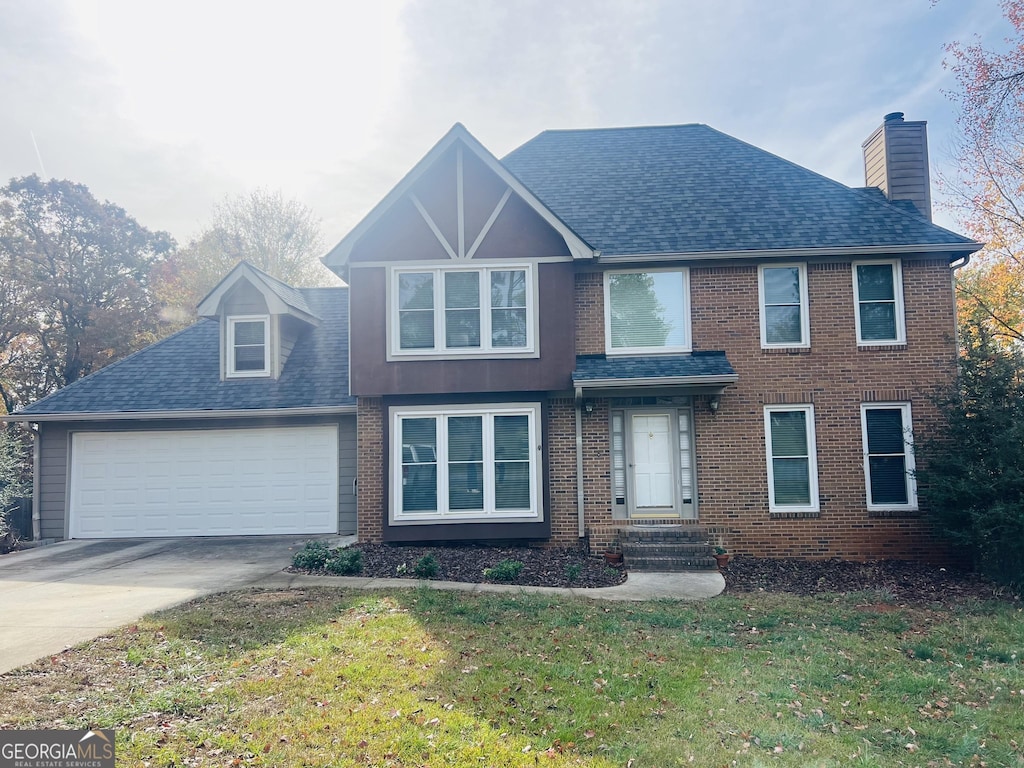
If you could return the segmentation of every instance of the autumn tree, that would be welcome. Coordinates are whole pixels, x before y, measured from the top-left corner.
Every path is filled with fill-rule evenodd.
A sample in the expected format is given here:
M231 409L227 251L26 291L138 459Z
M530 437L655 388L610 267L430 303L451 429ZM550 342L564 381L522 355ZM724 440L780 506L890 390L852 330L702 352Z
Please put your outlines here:
M325 250L319 221L308 207L293 199L287 199L281 192L259 189L249 194L229 198L215 208L210 224L200 235L161 264L155 277L156 293L164 306L165 318L181 326L192 321L197 303L239 262L244 260L286 283L300 287L333 284L336 279L318 260Z
M957 169L941 179L953 196L952 204L968 234L988 245L958 277L958 302L961 315L982 323L995 340L1009 344L1024 342L1024 0L1001 0L1001 8L1013 31L1001 51L985 46L979 38L968 44L956 42L947 46L947 63L957 80L957 89L951 95L959 104L959 139L955 149Z
M160 334L157 308L148 288L149 276L157 262L174 246L168 234L150 232L114 203L98 201L85 185L54 179L47 182L34 175L13 179L0 190L0 397L8 413L154 341Z

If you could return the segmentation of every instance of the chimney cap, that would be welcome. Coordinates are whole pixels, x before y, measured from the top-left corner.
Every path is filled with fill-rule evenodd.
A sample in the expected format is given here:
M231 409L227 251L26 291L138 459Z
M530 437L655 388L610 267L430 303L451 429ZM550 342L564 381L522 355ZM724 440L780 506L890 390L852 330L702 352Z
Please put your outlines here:
M904 113L898 111L889 113L884 116L883 121L887 123L890 122L902 122L904 119Z

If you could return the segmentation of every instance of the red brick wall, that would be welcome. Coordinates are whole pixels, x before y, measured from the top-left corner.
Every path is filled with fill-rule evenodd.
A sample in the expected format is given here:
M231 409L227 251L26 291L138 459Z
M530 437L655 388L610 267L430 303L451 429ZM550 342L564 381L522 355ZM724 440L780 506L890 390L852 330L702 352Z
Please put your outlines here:
M740 381L726 390L717 416L710 415L705 396L696 398L694 406L700 523L723 537L732 552L778 557L911 558L941 561L948 552L928 534L926 510L887 517L867 511L859 405L872 401L911 402L916 440L923 439L927 424L938 416L930 400L935 388L949 382L955 370L954 319L950 269L945 260L902 261L907 344L883 347L856 347L851 263L811 263L808 269L811 333L811 350L761 350L756 265L692 267L690 275L694 349L725 350ZM773 515L769 512L763 417L764 404L814 403L820 508L816 516ZM599 410L585 417L587 524L595 552L615 540L611 514L606 403L599 403ZM581 353L604 352L602 276L583 273L577 277L577 342Z
M382 539L386 495L384 483L387 463L382 439L383 429L383 406L380 398L359 398L357 410L357 533L359 542L379 543Z

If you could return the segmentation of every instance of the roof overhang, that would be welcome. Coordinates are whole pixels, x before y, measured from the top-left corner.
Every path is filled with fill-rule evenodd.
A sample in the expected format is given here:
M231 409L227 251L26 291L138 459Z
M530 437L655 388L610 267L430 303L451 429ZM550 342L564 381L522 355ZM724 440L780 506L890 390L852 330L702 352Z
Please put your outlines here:
M334 406L263 409L153 411L107 412L38 413L18 413L0 416L0 422L22 423L120 421L221 419L316 416L356 414L356 405Z
M738 374L726 374L728 375L646 377L628 378L614 378L573 380L574 387L584 390L611 390L656 388L679 388L715 390L719 391L739 380Z
M475 155L517 195L562 237L574 259L594 259L596 251L545 205L460 123L456 123L368 214L335 246L322 258L322 262L329 268L337 272L346 268L353 250L357 244L395 203L406 194L433 164L437 161L456 143L460 143Z
M951 262L970 255L984 247L984 243L972 242L961 243L861 246L725 251L709 251L619 254L597 252L597 259L603 263L630 262L686 261L792 259L827 257L854 258L889 255L926 254L941 254L949 256Z

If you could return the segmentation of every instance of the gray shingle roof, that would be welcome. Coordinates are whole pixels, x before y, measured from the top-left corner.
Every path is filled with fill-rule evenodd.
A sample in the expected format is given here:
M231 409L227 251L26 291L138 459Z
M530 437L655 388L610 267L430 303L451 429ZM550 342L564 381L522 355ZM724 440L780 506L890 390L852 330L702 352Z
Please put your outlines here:
M244 262L263 278L268 288L276 294L284 303L308 314L316 316L307 303L303 293L303 289L296 288L272 276L248 262Z
M719 380L737 376L723 351L702 351L687 355L667 355L616 357L607 357L603 355L581 355L576 357L576 369L572 376L574 384L585 385L590 382L620 380L705 378Z
M677 253L786 249L971 243L968 239L939 227L876 194L850 188L704 125L693 125L585 130L545 131L510 154L501 161L574 231L606 255Z
M297 289L304 304L323 321L319 327L306 329L294 345L279 379L251 378L221 380L219 326L217 320L205 320L78 381L20 411L25 415L217 410L280 409L355 405L355 398L348 395L347 287Z

